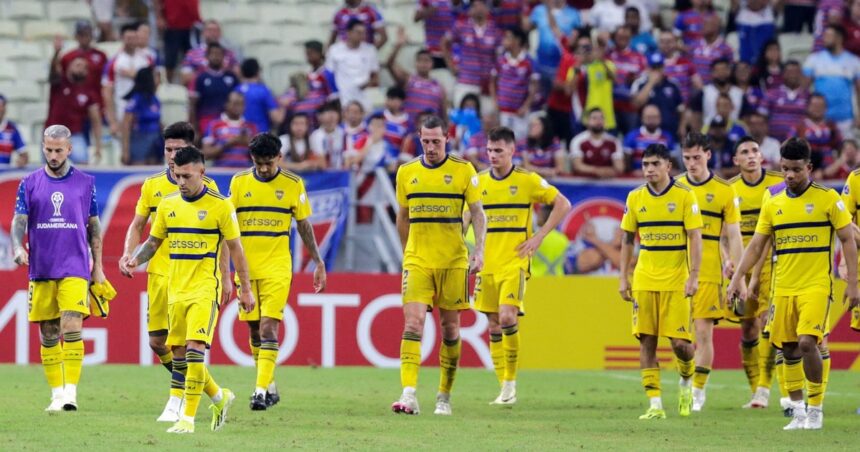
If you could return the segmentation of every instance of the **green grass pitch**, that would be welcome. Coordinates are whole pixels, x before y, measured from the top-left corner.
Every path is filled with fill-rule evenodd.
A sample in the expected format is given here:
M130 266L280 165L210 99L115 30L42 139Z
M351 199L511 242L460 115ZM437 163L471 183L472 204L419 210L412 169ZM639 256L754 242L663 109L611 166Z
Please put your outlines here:
M554 450L588 449L613 450L811 450L857 450L860 400L860 375L848 372L833 372L825 403L825 430L782 432L787 421L778 409L778 391L773 392L769 410L748 411L739 408L750 397L740 371L717 371L712 374L705 411L683 419L677 415L677 373L663 372L664 402L669 418L664 421L638 421L647 404L637 372L565 371L522 371L518 383L518 404L511 408L487 405L497 394L493 372L480 370L460 370L452 399L454 417L444 419L432 414L439 369L422 368L419 383L420 416L393 415L388 407L399 395L399 371L368 368L317 369L300 367L278 367L276 376L284 398L280 404L266 412L251 412L246 403L254 382L251 368L215 366L210 370L218 382L238 393L227 423L220 432L209 431L210 414L205 394L197 419L197 433L175 437L164 432L170 425L154 422L167 398L168 375L162 367L112 366L85 367L79 391L79 412L48 414L42 410L49 404L49 393L40 366L0 366L0 450L186 450L190 448L218 450L333 449Z

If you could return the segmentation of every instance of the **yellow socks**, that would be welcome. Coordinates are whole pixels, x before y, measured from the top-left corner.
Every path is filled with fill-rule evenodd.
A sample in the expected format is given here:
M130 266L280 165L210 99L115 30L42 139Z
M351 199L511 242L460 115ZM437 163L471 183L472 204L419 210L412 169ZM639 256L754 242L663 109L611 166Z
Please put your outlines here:
M782 350L777 350L774 358L776 374L778 384L780 392L782 398L788 397L788 392L787 388L785 384L785 373L784 356Z
M785 385L788 392L802 391L804 384L804 374L802 366L802 359L799 358L795 359L791 359L785 358L784 363Z
M646 394L649 398L657 398L661 397L660 368L647 368L645 369L641 369L642 385L645 390Z
M518 356L520 337L518 330L518 324L501 328L503 332L502 344L505 358L505 366L504 381L515 381L518 367Z
M175 357L172 361L172 373L170 395L171 397L182 398L185 388L185 384L187 369L187 363L185 357Z
M822 361L822 395L825 391L829 380L829 376L831 365L831 361L830 356L829 349L825 347L820 347L819 351Z
M402 337L400 350L401 364L401 383L402 387L409 387L416 388L418 379L418 371L420 367L421 357L421 335L409 332L404 332Z
M769 339L769 334L762 334L762 337L759 343L758 349L759 361L758 359L759 375L757 386L770 389L772 385L774 365L775 349L773 348Z
M254 360L255 366L256 366L258 362L258 358L261 345L261 341L259 340L250 339L249 341L252 355Z
M48 384L52 389L57 388L62 388L64 384L63 377L63 357L64 353L62 348L59 344L59 338L51 340L47 340L43 342L40 348L41 359Z
M711 369L708 367L704 367L696 366L693 377L693 382L692 384L693 388L703 390L707 383Z
M259 351L259 355L257 363L257 371L256 386L257 390L261 389L265 391L269 384L273 380L278 350L278 344L277 340L262 340Z
M501 334L492 334L491 332L490 336L489 349L495 373L500 386L504 379L505 368L504 353Z
M204 367L204 379L203 392L207 394L214 403L219 403L221 399L220 393L221 389L209 372L208 369Z
M742 341L741 345L742 359L742 364L752 392L753 392L757 389L759 378L759 356L758 347L759 343L758 339L753 341Z
M676 357L676 365L679 373L682 379L687 380L693 376L695 367L694 366L694 359L686 360L686 361Z
M461 342L459 337L453 340L444 339L439 351L440 369L440 376L439 393L450 394L456 375L459 360L461 352Z
M84 345L80 331L76 332L68 332L63 334L63 367L63 378L65 384L77 385L79 381L81 373L82 363L84 355Z
M187 373L185 381L185 399L184 416L194 418L198 408L206 379L206 370L204 362L204 352L199 351L192 349L188 349L186 353L187 369Z
M158 355L159 360L162 365L166 368L168 372L172 373L173 369L172 362L172 352L168 351L168 352L162 355Z

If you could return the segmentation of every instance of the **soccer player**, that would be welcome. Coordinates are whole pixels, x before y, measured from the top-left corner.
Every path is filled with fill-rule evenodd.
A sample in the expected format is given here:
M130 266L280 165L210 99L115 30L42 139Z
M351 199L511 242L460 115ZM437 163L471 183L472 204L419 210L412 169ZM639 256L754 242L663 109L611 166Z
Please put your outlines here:
M747 290L743 277L759 259L768 241L772 241L777 259L774 265L770 333L773 344L784 351L786 384L791 398L792 420L784 429L821 429L823 424L823 365L818 345L827 333L832 292L831 274L834 230L841 243L847 268L847 286L845 294L852 309L860 303L857 285L857 251L849 213L839 195L831 189L811 182L810 145L804 139L790 138L781 147L781 165L785 182L769 188L765 196L756 229L727 290L729 298L746 299ZM807 388L807 405L803 399L804 374Z
M753 395L751 401L743 406L747 408L766 408L768 404L775 360L769 334L763 334L762 330L767 320L771 291L772 252L767 246L755 268L747 276L750 289L744 303L744 313L740 315L742 364ZM738 198L741 217L740 227L744 246L748 245L755 232L764 195L769 187L781 183L783 179L777 172L767 171L762 167L762 156L759 145L752 137L746 136L740 139L735 147L733 162L740 170L740 174L730 180ZM727 309L726 316L730 318L739 317ZM778 377L782 368L777 366Z
M655 143L643 152L643 172L647 183L629 193L621 226L624 236L622 240L619 291L623 299L633 303L633 334L640 342L640 363L643 387L650 400L650 408L639 419L666 419L666 414L662 406L660 372L656 354L659 337L669 337L681 378L679 394L679 412L681 416L689 416L692 408L691 380L694 373L694 348L691 342L691 304L689 298L697 293L702 251L702 217L693 191L670 178L671 160L669 148ZM633 275L632 288L629 279L635 237L638 232L640 237L640 251Z
M855 169L848 177L842 191L842 199L848 210L849 214L853 217L855 224L860 225L860 216L858 212L860 205L860 169ZM856 331L860 331L860 307L853 307L850 328ZM855 238L858 242L858 246L860 246L860 236L855 228Z
M499 127L488 131L487 152L491 168L480 173L479 180L483 196L483 208L487 213L487 232L485 265L477 277L475 289L475 309L487 316L489 323L491 357L501 390L500 394L491 404L511 405L516 402L516 381L519 347L518 316L524 313L523 303L526 281L529 276L531 256L537 251L546 235L556 227L570 209L570 201L538 174L516 167L513 162L513 155L516 150L515 135L509 128ZM534 203L552 205L552 210L548 219L537 232L532 230Z
M187 365L184 358L175 360L171 351L166 345L168 333L168 287L169 263L168 248L164 247L159 249L147 266L147 327L150 348L158 357L160 362L171 374L170 398L162 413L157 420L161 422L178 422L181 411L181 404L184 390ZM177 151L182 148L193 144L195 137L194 129L189 122L177 122L164 129L164 158L167 163L166 169L146 179L141 187L141 193L136 205L135 214L126 234L123 256L119 260L120 267L126 264L141 241L147 222L154 220L158 205L167 196L178 191L174 169L174 158ZM208 189L217 192L218 188L213 180L204 175L203 180ZM223 288L228 289L224 295L229 296L232 286L228 278Z
M316 293L324 290L326 283L325 264L320 255L309 218L311 214L311 206L301 177L279 168L281 141L273 135L264 133L255 136L250 143L250 153L254 164L254 168L234 174L230 184L230 200L236 208L243 247L248 261L250 286L240 285L239 292L247 291L255 295L257 303L251 312L239 312L239 319L248 323L252 351L256 365L256 387L250 402L251 410L264 410L280 401L274 380L274 372L279 348L278 331L289 294L292 270L290 235L292 220L296 220L297 230L315 265L314 286Z
M724 316L725 308L722 295L724 269L730 271L739 260L743 250L739 223L740 217L736 192L729 183L709 170L707 165L712 155L707 136L694 132L687 135L682 147L683 159L687 172L678 178L678 182L690 188L696 196L703 220L702 237L702 259L698 289L692 300L692 316L694 323L696 340L695 355L695 371L693 379L693 411L701 411L706 400L705 389L714 359L713 332L714 325ZM728 260L723 260L723 243L727 249Z
M69 158L72 151L70 130L62 125L52 125L44 130L42 151L46 161L45 167L27 175L19 185L11 231L15 264L29 266L29 304L28 321L39 324L41 345L40 352L46 377L51 390L51 402L45 411L77 411L76 389L79 382L84 354L84 345L81 334L83 319L90 314L88 298L89 284L105 283L102 262L102 238L95 193L95 178L73 167ZM25 233L28 237L29 255L24 243Z
M173 349L174 359L185 358L187 365L184 408L179 420L167 431L171 433L194 433L194 420L203 391L213 400L210 409L214 412L210 428L214 431L220 429L226 421L228 409L236 397L231 390L219 387L207 370L204 363L206 345L211 341L222 295L220 259L224 240L243 287L250 287L248 268L240 239L240 233L235 212L229 200L204 185L204 158L202 152L189 145L178 150L174 157L173 172L180 192L166 196L159 205L149 237L121 267L123 274L129 275L134 268L152 259L163 242L167 243L170 260L168 282L168 330L167 345ZM239 295L239 303L246 312L251 311L255 303L250 291L242 291ZM185 355L181 355L184 345Z
M421 126L420 135L424 154L401 166L396 175L396 193L399 206L396 222L404 252L402 282L405 323L400 352L402 395L391 407L395 413L420 414L416 391L421 356L421 341L427 309L438 308L443 341L439 354L441 375L434 414L451 415L450 395L456 374L461 348L459 329L460 312L470 308L468 293L468 274L482 270L486 219L481 207L478 177L470 162L446 153L447 127L438 116L429 116ZM462 214L465 202L468 207L475 233L475 249L469 259L462 231Z

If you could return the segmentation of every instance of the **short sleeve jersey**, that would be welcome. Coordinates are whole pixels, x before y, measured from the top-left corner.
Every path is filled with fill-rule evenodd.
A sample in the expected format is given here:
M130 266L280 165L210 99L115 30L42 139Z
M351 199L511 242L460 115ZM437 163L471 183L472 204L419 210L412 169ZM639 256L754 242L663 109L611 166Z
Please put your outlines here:
M404 268L411 265L432 269L468 268L468 256L462 229L462 215L464 204L473 204L481 200L478 176L473 166L467 161L449 154L443 161L435 165L428 165L421 156L401 166L398 170L396 178L396 193L399 206L408 209L410 227L403 262Z
M293 173L283 170L270 179L265 179L257 175L253 168L236 174L231 180L229 197L235 207L241 233L241 240L249 267L250 279L288 278L292 270L292 258L290 244L290 235L293 218L298 221L306 219L311 215L310 201L301 178Z
M551 204L559 193L558 189L551 185L538 174L514 166L508 174L498 179L489 169L480 173L479 178L483 206L487 219L487 233L486 237L483 274L496 274L518 269L530 270L530 257L519 258L515 248L533 235L533 204Z
M171 176L168 169L147 178L141 187L141 192L135 208L135 214L144 217L148 218L150 222L154 222L157 209L161 201L167 196L178 192L178 186ZM164 276L168 275L169 268L168 251L168 247L162 246L156 252L147 265L147 272ZM204 176L204 183L209 190L218 193L218 187L211 178Z
M655 193L646 184L629 192L620 229L632 233L639 233L640 246L638 260L634 271L632 287L634 291L682 291L689 276L687 256L687 230L702 229L702 217L694 194L689 188L670 179L669 185L660 193Z
M774 266L774 297L811 294L830 294L832 290L833 239L835 230L843 229L852 222L844 203L835 190L812 182L801 194L791 194L783 184L769 188L770 196L765 198L755 233L772 236L776 258Z
M720 251L720 239L723 226L727 224L736 224L740 222L739 203L734 190L728 182L711 173L706 181L699 183L695 183L685 174L678 178L678 182L689 187L696 197L701 212L703 224L702 232L703 246L699 281L703 282L722 283L722 261Z
M220 295L221 274L219 266L222 240L233 240L241 237L234 209L229 200L205 186L200 194L190 198L186 198L177 193L168 196L160 203L150 234L154 237L164 240L162 246L167 246L169 258L168 287L168 303L188 301L217 303Z
M731 178L730 182L735 191L738 198L741 218L741 222L740 226L744 247L748 244L755 232L761 209L763 196L769 187L782 183L784 179L782 175L774 171L764 171L763 169L760 179L756 182L752 184L748 183L741 175Z
M845 205L848 212L854 219L857 224L860 225L860 216L857 215L858 210L860 210L860 169L851 172L847 178L841 193L841 197Z

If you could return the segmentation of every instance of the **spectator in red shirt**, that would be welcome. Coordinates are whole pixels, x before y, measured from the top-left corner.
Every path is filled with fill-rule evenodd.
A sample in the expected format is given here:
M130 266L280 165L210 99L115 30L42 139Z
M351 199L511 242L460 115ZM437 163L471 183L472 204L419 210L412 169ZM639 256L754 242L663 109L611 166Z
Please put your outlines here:
M64 74L73 60L77 58L82 58L87 61L88 69L88 73L86 83L87 87L96 94L96 99L101 107L102 102L101 91L102 87L101 83L102 73L107 62L107 57L105 53L91 45L93 41L93 27L89 21L82 20L75 23L75 39L78 43L78 47L64 54L60 60L61 70Z
M492 81L490 85L490 94L494 101L499 115L500 124L504 127L510 128L518 139L523 139L528 131L528 113L538 89L540 74L535 71L534 63L526 52L527 36L523 30L517 27L508 29L504 32L503 45L505 52L499 57L495 67L491 71Z
M433 69L446 68L446 66L441 44L443 36L452 29L463 7L463 0L418 0L414 17L414 22L424 21L425 34L425 44L433 59Z
M166 68L168 81L173 81L176 68L183 57L191 48L191 32L195 25L201 20L199 0L153 0L153 9L156 14L156 24L163 37L165 58L164 64Z
M567 146L573 135L572 125L573 119L573 106L572 99L574 86L575 68L579 65L573 51L579 36L579 30L573 30L569 37L564 37L559 40L562 56L553 81L552 86L547 102L547 116L554 134L561 142L562 146Z
M51 63L49 76L50 90L49 109L45 127L49 125L60 124L66 126L72 133L71 141L72 147L71 159L73 163L84 164L88 163L88 141L85 135L85 120L89 118L94 136L96 161L101 158L101 146L102 124L97 94L91 90L87 84L89 66L87 60L81 56L69 62L67 69L64 73L60 60L60 55L63 45L62 37L57 37L54 42L55 53Z
M365 3L361 0L345 0L342 8L336 12L333 21L334 28L329 41L329 46L335 43L337 39L345 40L350 29L349 24L353 19L360 21L364 26L366 31L365 40L367 43L372 44L378 49L386 43L388 39L383 18L376 7Z
M843 45L846 50L856 55L860 56L860 1L856 0L851 0L848 14L843 20L843 26L845 30L845 36Z
M623 173L625 164L623 150L619 139L605 131L605 118L603 112L600 108L593 108L587 112L587 129L579 134L570 143L570 154L574 174L599 178L617 177Z
M817 178L824 179L828 179L845 180L860 164L860 150L857 141L853 139L849 139L842 142L839 148L839 156L835 161L822 170L820 174Z

